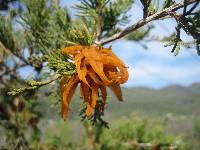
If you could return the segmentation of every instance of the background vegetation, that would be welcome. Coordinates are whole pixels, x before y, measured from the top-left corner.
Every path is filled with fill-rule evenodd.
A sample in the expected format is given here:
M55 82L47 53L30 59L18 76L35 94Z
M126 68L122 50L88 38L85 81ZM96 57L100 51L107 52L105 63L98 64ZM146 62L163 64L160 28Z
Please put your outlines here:
M97 44L104 45L121 38L132 41L137 42L144 40L156 40L169 43L165 46L172 46L171 50L174 55L178 55L181 46L188 47L195 46L198 55L199 53L200 21L199 0L194 0L178 1L166 0L160 3L156 0L140 1L143 7L143 18L138 22L127 27L128 23L130 22L128 12L134 2L133 0L83 0L78 4L73 7L76 9L76 16L71 16L68 8L61 7L58 0L1 0L0 3L0 118L0 149L17 150L26 150L30 149L39 150L53 149L96 150L108 150L112 149L123 150L151 149L152 150L168 149L172 150L179 149L187 150L189 149L198 150L200 146L200 126L199 109L200 85L196 84L186 87L177 86L175 85L158 90L146 88L123 88L124 102L119 104L111 92L109 93L104 120L109 122L109 129L105 128L100 124L91 125L94 123L86 120L81 121L79 114L82 106L78 90L71 105L72 110L69 118L66 123L59 117L60 105L59 86L60 78L64 75L70 76L75 72L75 68L70 56L64 56L60 53L59 49L63 47L75 44L90 45ZM161 38L155 37L148 37L153 27L145 24L158 19L170 19L176 19L177 25L174 33L169 33L168 37ZM34 71L30 78L19 73L26 67ZM181 35L182 31L192 38L192 41L183 41Z

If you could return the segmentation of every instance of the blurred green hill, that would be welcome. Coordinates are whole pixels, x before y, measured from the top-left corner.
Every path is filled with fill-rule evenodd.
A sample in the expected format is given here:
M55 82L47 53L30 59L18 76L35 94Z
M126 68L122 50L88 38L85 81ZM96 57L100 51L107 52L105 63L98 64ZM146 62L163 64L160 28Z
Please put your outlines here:
M200 107L200 83L196 83L186 87L177 85L173 85L163 88L159 89L155 89L143 87L126 88L122 88L124 101L120 103L109 89L108 97L105 114L105 119L114 119L117 117L128 116L129 114L136 113L140 115L145 116L160 117L168 115L191 116L198 116L200 113L199 105ZM41 101L41 105L38 105L38 111L42 111L41 113L48 119L60 119L59 112L60 108L59 104L56 106L53 105L55 99L54 95L52 96L45 97L41 94L41 97L37 98ZM68 119L80 119L79 112L81 105L82 100L79 95L79 88L77 88L76 92L72 99L70 106L71 106L71 111ZM50 86L48 86L42 89L41 89L39 93L44 93L46 90L47 92L49 88L53 88Z
M148 115L162 115L168 113L170 113L178 115L196 115L200 114L199 103L200 105L200 84L196 83L186 87L182 86L176 85L169 86L161 89L154 89L141 87L135 88L123 88L123 92L124 100L123 102L119 104L116 99L112 93L110 95L111 97L107 107L110 113L113 113L113 115L126 115L132 112L137 112Z

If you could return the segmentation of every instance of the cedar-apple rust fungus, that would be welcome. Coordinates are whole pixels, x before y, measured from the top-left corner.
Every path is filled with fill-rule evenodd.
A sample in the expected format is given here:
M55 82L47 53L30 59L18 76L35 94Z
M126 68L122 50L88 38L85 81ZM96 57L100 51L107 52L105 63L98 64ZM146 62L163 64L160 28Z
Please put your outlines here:
M78 84L80 83L80 89L81 97L83 97L84 101L87 105L85 113L87 117L92 116L94 110L97 103L98 97L101 96L102 101L101 103L102 107L101 111L104 111L104 107L106 103L106 99L107 95L106 87L109 87L115 94L119 101L123 101L121 89L119 85L125 83L128 79L128 73L127 68L123 62L112 52L111 48L104 48L93 46L87 46L75 45L77 46L72 46L60 49L63 54L69 54L73 55L75 63L77 73L73 75L69 80L67 76L64 76L61 80L61 113L62 117L66 120L69 110L69 105L72 97Z

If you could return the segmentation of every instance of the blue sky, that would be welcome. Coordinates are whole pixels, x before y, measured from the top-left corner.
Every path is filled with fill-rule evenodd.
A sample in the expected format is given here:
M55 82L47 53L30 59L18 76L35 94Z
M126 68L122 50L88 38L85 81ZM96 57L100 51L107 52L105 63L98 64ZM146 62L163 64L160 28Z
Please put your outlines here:
M168 47L164 47L164 43L155 42L151 42L145 43L148 47L147 51L139 44L135 42L128 41L121 39L123 40L118 40L112 43L113 50L126 64L129 68L129 81L123 86L130 87L135 87L142 86L156 88L161 88L173 84L177 84L187 86L191 84L196 82L200 82L200 57L196 55L196 50L192 48L187 50L182 48L179 55L175 56L170 52L172 48ZM175 21L171 20L166 21L156 21L156 28L152 32L152 34L161 37L164 35L170 35L171 31L174 31ZM135 4L128 14L132 15L130 24L134 23L142 17L142 11L141 6L138 1L136 6ZM74 15L75 11L72 9L70 7L77 3L77 0L61 0L61 5L66 6L70 8L71 15ZM187 36L183 34L182 37L186 40L191 40ZM22 71L25 72L30 72L29 68Z

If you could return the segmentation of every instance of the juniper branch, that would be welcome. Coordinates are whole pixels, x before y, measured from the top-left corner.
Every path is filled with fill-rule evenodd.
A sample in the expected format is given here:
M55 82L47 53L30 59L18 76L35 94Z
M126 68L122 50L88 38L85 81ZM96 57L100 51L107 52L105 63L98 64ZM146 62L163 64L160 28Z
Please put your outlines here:
M17 64L14 68L10 69L5 65L3 64L5 68L5 70L1 71L0 74L0 79L4 76L9 74L12 73L17 72L15 71L26 66L28 65L24 64Z
M146 18L141 20L134 24L126 28L122 31L118 33L117 33L112 36L108 38L101 39L101 40L96 42L96 44L104 45L121 38L134 31L135 31L140 28L152 21L160 19L164 17L169 16L170 11L171 12L174 12L178 10L179 9L183 8L185 5L185 3L183 2L179 3L173 5L158 12ZM199 0L187 0L187 5L189 5L197 2Z
M9 54L12 55L12 56L17 58L24 63L28 65L29 64L27 60L23 57L20 55L13 52L4 46L2 42L0 40L0 48L4 50L2 51L4 51Z
M16 71L16 70L25 66L29 65L27 61L21 56L18 55L14 53L3 45L3 44L0 40L0 49L4 50L2 51L9 55L20 60L21 61L23 62L19 64L19 63L14 66L13 69L10 69L10 68L6 66L7 65L1 62L2 64L5 68L5 70L1 71L0 74L0 78L3 77L3 76Z
M96 18L97 28L97 33L96 37L97 35L97 40L101 40L100 39L102 32L102 25L103 27L102 21L103 23L102 14L102 10L101 6L98 6L96 9L96 10L98 17Z
M46 81L42 81L40 82L32 80L28 81L25 81L28 83L26 84L30 86L26 87L16 89L11 90L13 91L8 92L8 95L12 95L13 96L21 94L25 92L27 92L35 90L43 86L51 83L56 80L60 78L60 76L57 76L53 77L53 78Z

